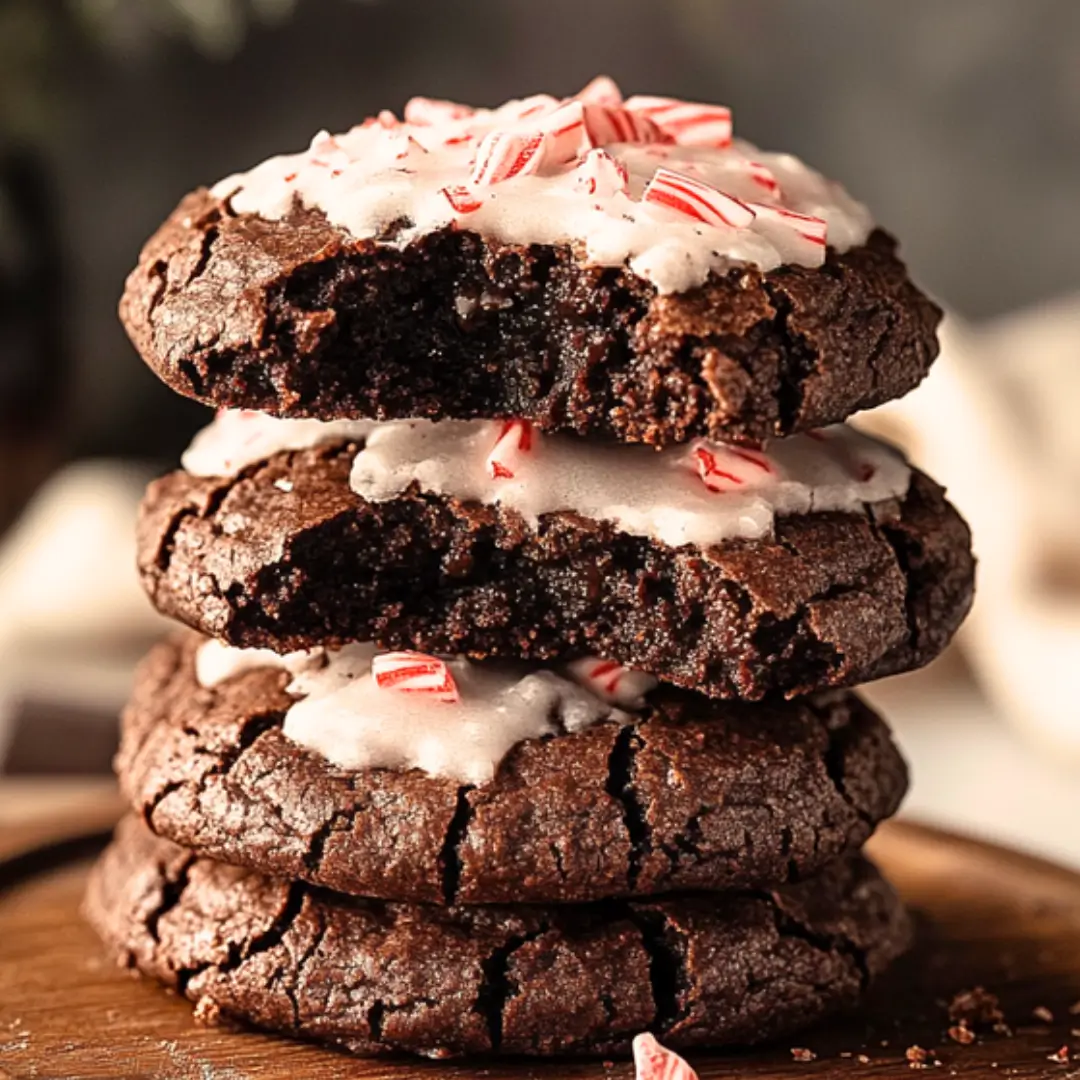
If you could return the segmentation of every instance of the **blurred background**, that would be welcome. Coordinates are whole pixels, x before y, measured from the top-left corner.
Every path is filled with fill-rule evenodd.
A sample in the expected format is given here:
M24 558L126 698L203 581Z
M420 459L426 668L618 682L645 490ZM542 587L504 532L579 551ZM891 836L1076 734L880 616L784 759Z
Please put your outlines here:
M300 149L318 128L341 129L417 93L487 104L539 90L570 94L602 71L631 91L729 103L739 132L767 148L791 150L842 181L899 237L914 276L950 310L943 358L923 389L864 421L899 441L948 487L975 527L981 570L978 608L956 649L929 670L870 689L895 722L916 773L908 812L1080 864L1080 709L1076 673L1080 664L1080 4L1066 0L541 0L0 0L0 764L0 822L61 800L106 771L133 659L161 627L139 595L132 570L132 514L143 483L174 461L207 412L167 392L139 362L115 318L115 303L140 246L184 192L283 150Z

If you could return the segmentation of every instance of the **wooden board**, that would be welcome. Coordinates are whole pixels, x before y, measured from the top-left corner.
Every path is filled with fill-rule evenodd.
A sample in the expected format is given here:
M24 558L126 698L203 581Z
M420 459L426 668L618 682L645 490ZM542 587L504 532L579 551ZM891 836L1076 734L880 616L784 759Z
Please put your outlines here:
M1080 1061L1060 1065L1047 1057L1065 1043L1079 1048L1080 1015L1069 1014L1069 1006L1080 999L1080 876L1035 859L926 828L899 823L883 830L873 845L873 854L920 915L920 944L890 980L880 985L864 1014L792 1041L817 1053L814 1063L794 1062L788 1045L735 1055L690 1055L702 1078L911 1078L905 1049L914 1043L936 1052L939 1073L951 1076L1080 1079ZM81 814L82 839L61 827L9 830L0 838L0 1077L99 1078L142 1080L430 1080L435 1077L499 1080L629 1080L633 1069L625 1062L498 1063L483 1065L357 1060L268 1036L195 1026L187 1004L106 964L92 934L79 920L78 908L89 858L102 841L100 830L116 810L107 800ZM1012 1037L988 1034L966 1047L949 1041L943 1000L980 983L997 993L1016 1032ZM1053 1010L1055 1022L1041 1025L1031 1014L1038 1005Z

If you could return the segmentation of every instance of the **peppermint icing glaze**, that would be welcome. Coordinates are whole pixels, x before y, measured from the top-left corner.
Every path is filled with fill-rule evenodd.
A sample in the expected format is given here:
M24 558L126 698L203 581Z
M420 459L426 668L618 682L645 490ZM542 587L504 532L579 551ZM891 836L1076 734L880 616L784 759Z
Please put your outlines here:
M431 775L470 784L490 782L502 758L520 741L582 730L605 719L626 723L632 718L592 690L553 671L517 665L477 665L461 659L444 661L458 687L460 702L448 703L423 694L397 692L378 687L370 671L376 648L369 644L351 644L339 650L314 650L281 656L265 650L237 649L212 640L203 643L196 656L196 677L203 687L213 687L231 677L256 668L278 667L293 676L286 690L298 699L284 716L283 732L289 739L324 756L335 765L348 769L419 769Z
M648 130L665 141L611 142L616 133L648 139L639 119L657 99L633 98L624 103L611 80L597 80L576 98L561 101L543 94L484 110L415 98L406 105L404 123L386 111L338 136L318 132L307 151L270 158L248 172L228 176L211 189L238 213L254 213L271 220L285 217L297 199L355 237L401 246L445 226L458 226L498 242L517 244L576 244L585 263L602 266L627 265L663 293L680 292L701 284L708 274L741 262L769 270L783 263L820 265L826 252L821 236L811 243L771 210L778 208L821 219L827 244L841 252L864 242L874 224L865 206L792 155L762 152L750 143L719 134L703 139L702 129L665 121L662 109ZM741 227L694 216L642 196L660 167L739 199L745 205L734 217ZM482 140L492 133L543 140L538 154L505 179L475 168ZM566 149L565 115L578 107L589 110L586 135ZM707 113L710 107L683 105L682 109Z
M865 505L906 495L911 471L900 453L844 424L771 442L763 453L701 441L659 450L633 445L605 445L564 435L531 435L531 450L511 457L513 476L493 476L490 458L503 439L504 424L496 421L402 421L343 425L304 420L282 420L251 412L240 418L226 411L198 436L183 460L187 470L200 475L230 475L276 451L343 437L365 440L351 470L351 487L365 499L377 502L399 497L414 484L422 492L511 508L533 524L545 513L567 510L673 546L691 544L705 546L734 538L754 539L770 534L776 517L819 511L860 512Z

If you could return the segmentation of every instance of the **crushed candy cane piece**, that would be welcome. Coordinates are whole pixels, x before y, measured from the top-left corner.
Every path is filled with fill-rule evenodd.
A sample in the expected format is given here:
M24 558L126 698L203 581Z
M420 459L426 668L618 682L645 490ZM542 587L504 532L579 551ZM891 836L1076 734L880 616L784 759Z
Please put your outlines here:
M695 469L708 490L717 493L725 493L736 489L755 479L759 479L762 473L772 473L776 470L768 457L761 452L737 447L697 442L691 447L688 457L689 464Z
M651 1034L646 1033L635 1036L632 1045L635 1068L635 1080L698 1080L697 1074L683 1058L674 1052L664 1047Z
M746 168L753 181L767 191L774 194L779 191L779 184L771 170L765 165L759 162L750 160L746 164Z
M745 203L701 181L666 168L657 169L644 191L643 201L664 206L682 215L707 224L737 228L746 228L755 221L755 212Z
M404 115L406 122L421 125L427 125L464 120L473 116L476 112L472 107L451 101L421 97L413 97L405 104Z
M627 194L629 190L628 172L625 166L603 149L595 148L586 153L572 174L575 188L588 194L603 197L608 197L617 193Z
M610 77L601 75L594 78L580 91L576 94L575 98L588 104L607 106L621 106L623 102L623 96L617 84Z
M791 230L809 243L824 249L827 242L827 222L821 218L796 212L782 207L767 204L751 203L749 205L761 223L765 225L779 225Z
M482 185L490 185L510 179L516 176L534 173L540 167L544 142L544 134L521 135L509 132L495 131L486 136L480 144L470 178L471 183Z
M376 685L380 690L428 695L441 702L448 703L457 703L460 698L455 680L444 662L436 657L412 651L400 651L375 655L371 660L371 672Z
M440 189L441 194L446 198L455 212L461 214L473 213L481 208L484 202L469 188L462 185L455 185Z
M495 479L514 479L523 461L533 450L535 437L532 423L524 420L513 420L504 422L497 440L486 460L486 468L489 476Z
M585 121L590 137L595 145L603 145L615 143L648 144L669 142L670 138L648 116L632 112L622 107L613 107L589 104L584 106Z
M549 114L544 116L538 128L545 136L545 157L554 164L565 165L583 156L594 144L586 124L586 107L579 101L572 100L565 103Z
M647 673L626 667L615 661L590 656L572 661L565 666L574 679L597 695L610 703L633 708L644 707L644 696L656 687L657 680Z
M730 145L732 138L732 114L728 107L688 102L670 98L644 95L634 95L625 102L625 108L631 112L646 116L679 145L722 148Z
M497 114L500 120L515 121L537 118L550 112L560 106L560 100L548 94L537 94L526 98L514 101L510 101L497 110Z

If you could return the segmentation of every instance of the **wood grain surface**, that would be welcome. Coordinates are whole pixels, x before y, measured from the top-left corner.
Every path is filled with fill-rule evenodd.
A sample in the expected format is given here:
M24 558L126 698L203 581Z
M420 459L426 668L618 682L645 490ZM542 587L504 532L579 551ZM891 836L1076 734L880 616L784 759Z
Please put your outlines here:
M1080 878L1066 870L998 848L913 825L897 824L882 830L871 851L920 916L919 944L893 975L878 986L865 1013L771 1049L720 1055L690 1055L702 1078L895 1078L912 1076L906 1050L915 1044L930 1052L925 1066L947 1076L1080 1079L1080 1015L1068 1011L1080 998ZM87 867L112 808L106 800L65 821L26 829L7 829L0 841L0 1076L76 1080L99 1078L142 1080L428 1080L435 1077L499 1080L629 1080L634 1073L628 1062L500 1062L488 1065L359 1060L258 1034L196 1026L188 1004L113 967L77 914ZM958 991L982 984L999 996L1014 1034L981 1033L972 1045L958 1045L949 1038L945 1002ZM1063 1046L1077 1047L1077 1062L1048 1059ZM815 1061L793 1061L792 1047L813 1050Z

